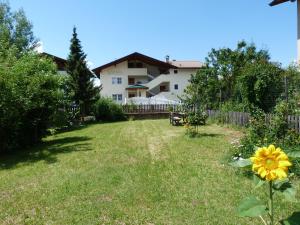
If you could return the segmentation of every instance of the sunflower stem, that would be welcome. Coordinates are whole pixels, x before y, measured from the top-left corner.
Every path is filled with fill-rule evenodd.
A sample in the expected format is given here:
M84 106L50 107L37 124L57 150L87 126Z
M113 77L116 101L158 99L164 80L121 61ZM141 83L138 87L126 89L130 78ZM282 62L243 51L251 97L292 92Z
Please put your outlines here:
M273 197L272 182L271 180L269 183L269 209L270 219L271 221L270 225L274 225L274 212Z

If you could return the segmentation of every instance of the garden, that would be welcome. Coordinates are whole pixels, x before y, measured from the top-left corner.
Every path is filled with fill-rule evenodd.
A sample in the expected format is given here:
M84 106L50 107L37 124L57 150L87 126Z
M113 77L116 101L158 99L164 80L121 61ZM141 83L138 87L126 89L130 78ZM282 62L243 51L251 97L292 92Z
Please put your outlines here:
M11 11L9 4L0 2L0 196L0 224L7 224L229 224L300 225L300 219L300 146L299 121L294 119L300 115L300 72L297 64L285 68L279 63L271 62L268 50L258 49L255 44L242 41L233 49L228 48L212 49L206 59L205 66L192 76L181 100L182 104L176 107L169 106L170 113L185 115L184 126L171 126L168 119L146 120L136 120L127 116L123 107L112 100L101 96L101 90L93 85L94 74L90 70L75 27L72 34L66 68L68 73L64 75L58 73L57 67L51 58L40 55L35 50L39 40L34 36L31 23L27 18L23 10ZM248 121L243 120L243 126L231 125L227 116L247 114ZM219 112L213 117L206 113L213 111ZM137 105L126 105L127 109L135 109Z

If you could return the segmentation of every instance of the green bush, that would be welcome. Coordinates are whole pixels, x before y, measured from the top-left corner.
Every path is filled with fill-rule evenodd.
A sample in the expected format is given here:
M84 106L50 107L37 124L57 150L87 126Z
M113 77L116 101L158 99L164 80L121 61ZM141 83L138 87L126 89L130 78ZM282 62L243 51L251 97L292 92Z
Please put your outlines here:
M47 133L47 128L49 128L52 114L57 110L61 95L61 91L59 87L59 77L56 73L56 67L50 60L42 58L34 53L29 53L22 56L9 64L9 68L0 71L0 86L1 90L0 95L0 135L1 139L0 143L0 152L5 151L23 148L34 144L40 141Z
M122 121L126 119L125 115L123 112L121 105L120 105L116 103L111 99L107 98L100 98L95 104L94 109L94 113L97 121Z

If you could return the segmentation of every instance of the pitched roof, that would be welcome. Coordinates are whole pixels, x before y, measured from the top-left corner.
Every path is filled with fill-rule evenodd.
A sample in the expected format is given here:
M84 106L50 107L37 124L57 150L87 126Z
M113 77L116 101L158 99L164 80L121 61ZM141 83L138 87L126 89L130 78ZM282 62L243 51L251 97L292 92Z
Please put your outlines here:
M288 1L294 2L296 0L274 0L268 5L273 6L284 3Z
M116 65L122 62L129 60L139 60L148 64L160 67L160 68L165 69L176 68L176 66L170 64L163 61L158 60L154 58L147 56L137 52L135 52L126 56L113 61L109 63L103 65L92 70L96 75L99 75L103 69L105 69L111 66Z
M170 61L169 63L177 67L178 68L183 68L198 69L203 67L205 65L202 62L198 61L179 61L175 60L177 61Z

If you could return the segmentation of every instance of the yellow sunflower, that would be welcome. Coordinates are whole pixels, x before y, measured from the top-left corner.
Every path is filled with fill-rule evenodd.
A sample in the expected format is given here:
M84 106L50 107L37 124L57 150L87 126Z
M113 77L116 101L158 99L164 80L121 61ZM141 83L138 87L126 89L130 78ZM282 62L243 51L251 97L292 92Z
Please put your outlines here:
M266 179L267 181L271 181L279 179L282 179L287 177L288 169L288 167L292 165L289 160L287 155L279 148L277 148L273 145L268 146L270 147L264 147L260 148L255 152L254 156L250 158L253 164L252 169L253 171L259 175L262 179Z

